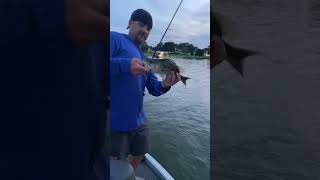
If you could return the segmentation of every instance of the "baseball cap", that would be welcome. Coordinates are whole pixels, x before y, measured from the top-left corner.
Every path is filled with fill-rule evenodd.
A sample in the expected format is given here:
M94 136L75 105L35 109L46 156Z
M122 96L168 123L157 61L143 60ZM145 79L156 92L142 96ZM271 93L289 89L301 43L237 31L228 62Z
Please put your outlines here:
M150 14L150 13L143 9L138 9L134 11L133 12L131 15L130 20L133 21L138 21L143 23L147 25L147 27L149 30L152 29L153 24L152 17ZM129 27L128 25L127 30Z

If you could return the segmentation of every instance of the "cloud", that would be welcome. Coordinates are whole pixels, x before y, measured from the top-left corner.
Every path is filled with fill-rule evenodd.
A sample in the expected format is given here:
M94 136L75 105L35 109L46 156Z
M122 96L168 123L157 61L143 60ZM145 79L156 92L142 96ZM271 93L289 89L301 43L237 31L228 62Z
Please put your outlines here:
M187 42L191 43L200 48L204 48L208 46L210 42L210 0L184 0L163 41L164 42L172 41L176 43ZM126 33L126 27L132 11L138 8L142 8L147 10L153 15L154 25L148 40L148 44L154 46L159 42L175 11L180 1L178 0L173 1L171 0L135 0L134 3L130 0L111 0L111 12L110 10L111 18L111 25L110 23L111 30ZM122 6L126 3L126 7Z

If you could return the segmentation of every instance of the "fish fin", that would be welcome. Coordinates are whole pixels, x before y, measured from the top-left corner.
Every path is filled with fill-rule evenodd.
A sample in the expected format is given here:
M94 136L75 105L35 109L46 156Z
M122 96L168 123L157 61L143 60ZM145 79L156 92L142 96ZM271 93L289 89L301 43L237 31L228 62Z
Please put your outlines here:
M258 54L258 52L257 51L253 51L251 50L234 47L230 45L224 41L226 50L227 56L226 60L242 75L240 76L244 76L243 71L243 63L244 59L252 55Z
M191 79L191 78L180 75L181 79L181 81L182 81L185 86L186 84L186 80Z

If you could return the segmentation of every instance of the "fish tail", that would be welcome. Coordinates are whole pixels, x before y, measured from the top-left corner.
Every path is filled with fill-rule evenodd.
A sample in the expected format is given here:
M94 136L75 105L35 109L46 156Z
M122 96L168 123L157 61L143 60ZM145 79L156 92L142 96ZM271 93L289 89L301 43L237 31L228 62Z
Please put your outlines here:
M181 81L182 81L185 86L186 84L186 80L191 79L191 78L180 75L181 79Z
M258 53L258 52L246 49L245 49L234 47L230 45L224 41L225 46L227 54L227 58L226 59L243 77L243 62L246 57L247 59L247 57Z

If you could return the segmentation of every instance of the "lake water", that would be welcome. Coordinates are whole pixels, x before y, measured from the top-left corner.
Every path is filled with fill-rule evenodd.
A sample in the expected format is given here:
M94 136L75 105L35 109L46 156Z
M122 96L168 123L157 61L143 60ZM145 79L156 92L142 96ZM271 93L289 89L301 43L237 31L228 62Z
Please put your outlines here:
M147 118L151 131L151 150L150 154L155 157L174 178L178 180L192 180L196 179L203 180L208 180L210 175L210 87L210 78L209 65L207 60L192 60L176 59L176 63L183 69L182 75L192 78L187 81L187 87L180 82L172 87L170 91L160 97L156 97L146 94L144 106Z
M214 134L212 139L213 145L211 149L214 179L223 180L310 180L320 180L320 102L319 98L320 84L320 1L312 0L270 0L266 1L260 0L225 0L214 2L214 10L225 14L233 19L238 25L239 38L231 42L235 45L260 51L264 55L258 55L247 58L245 65L245 77L243 78L232 69L229 64L225 62L218 66L211 74L211 90L212 94L211 105L212 125Z

